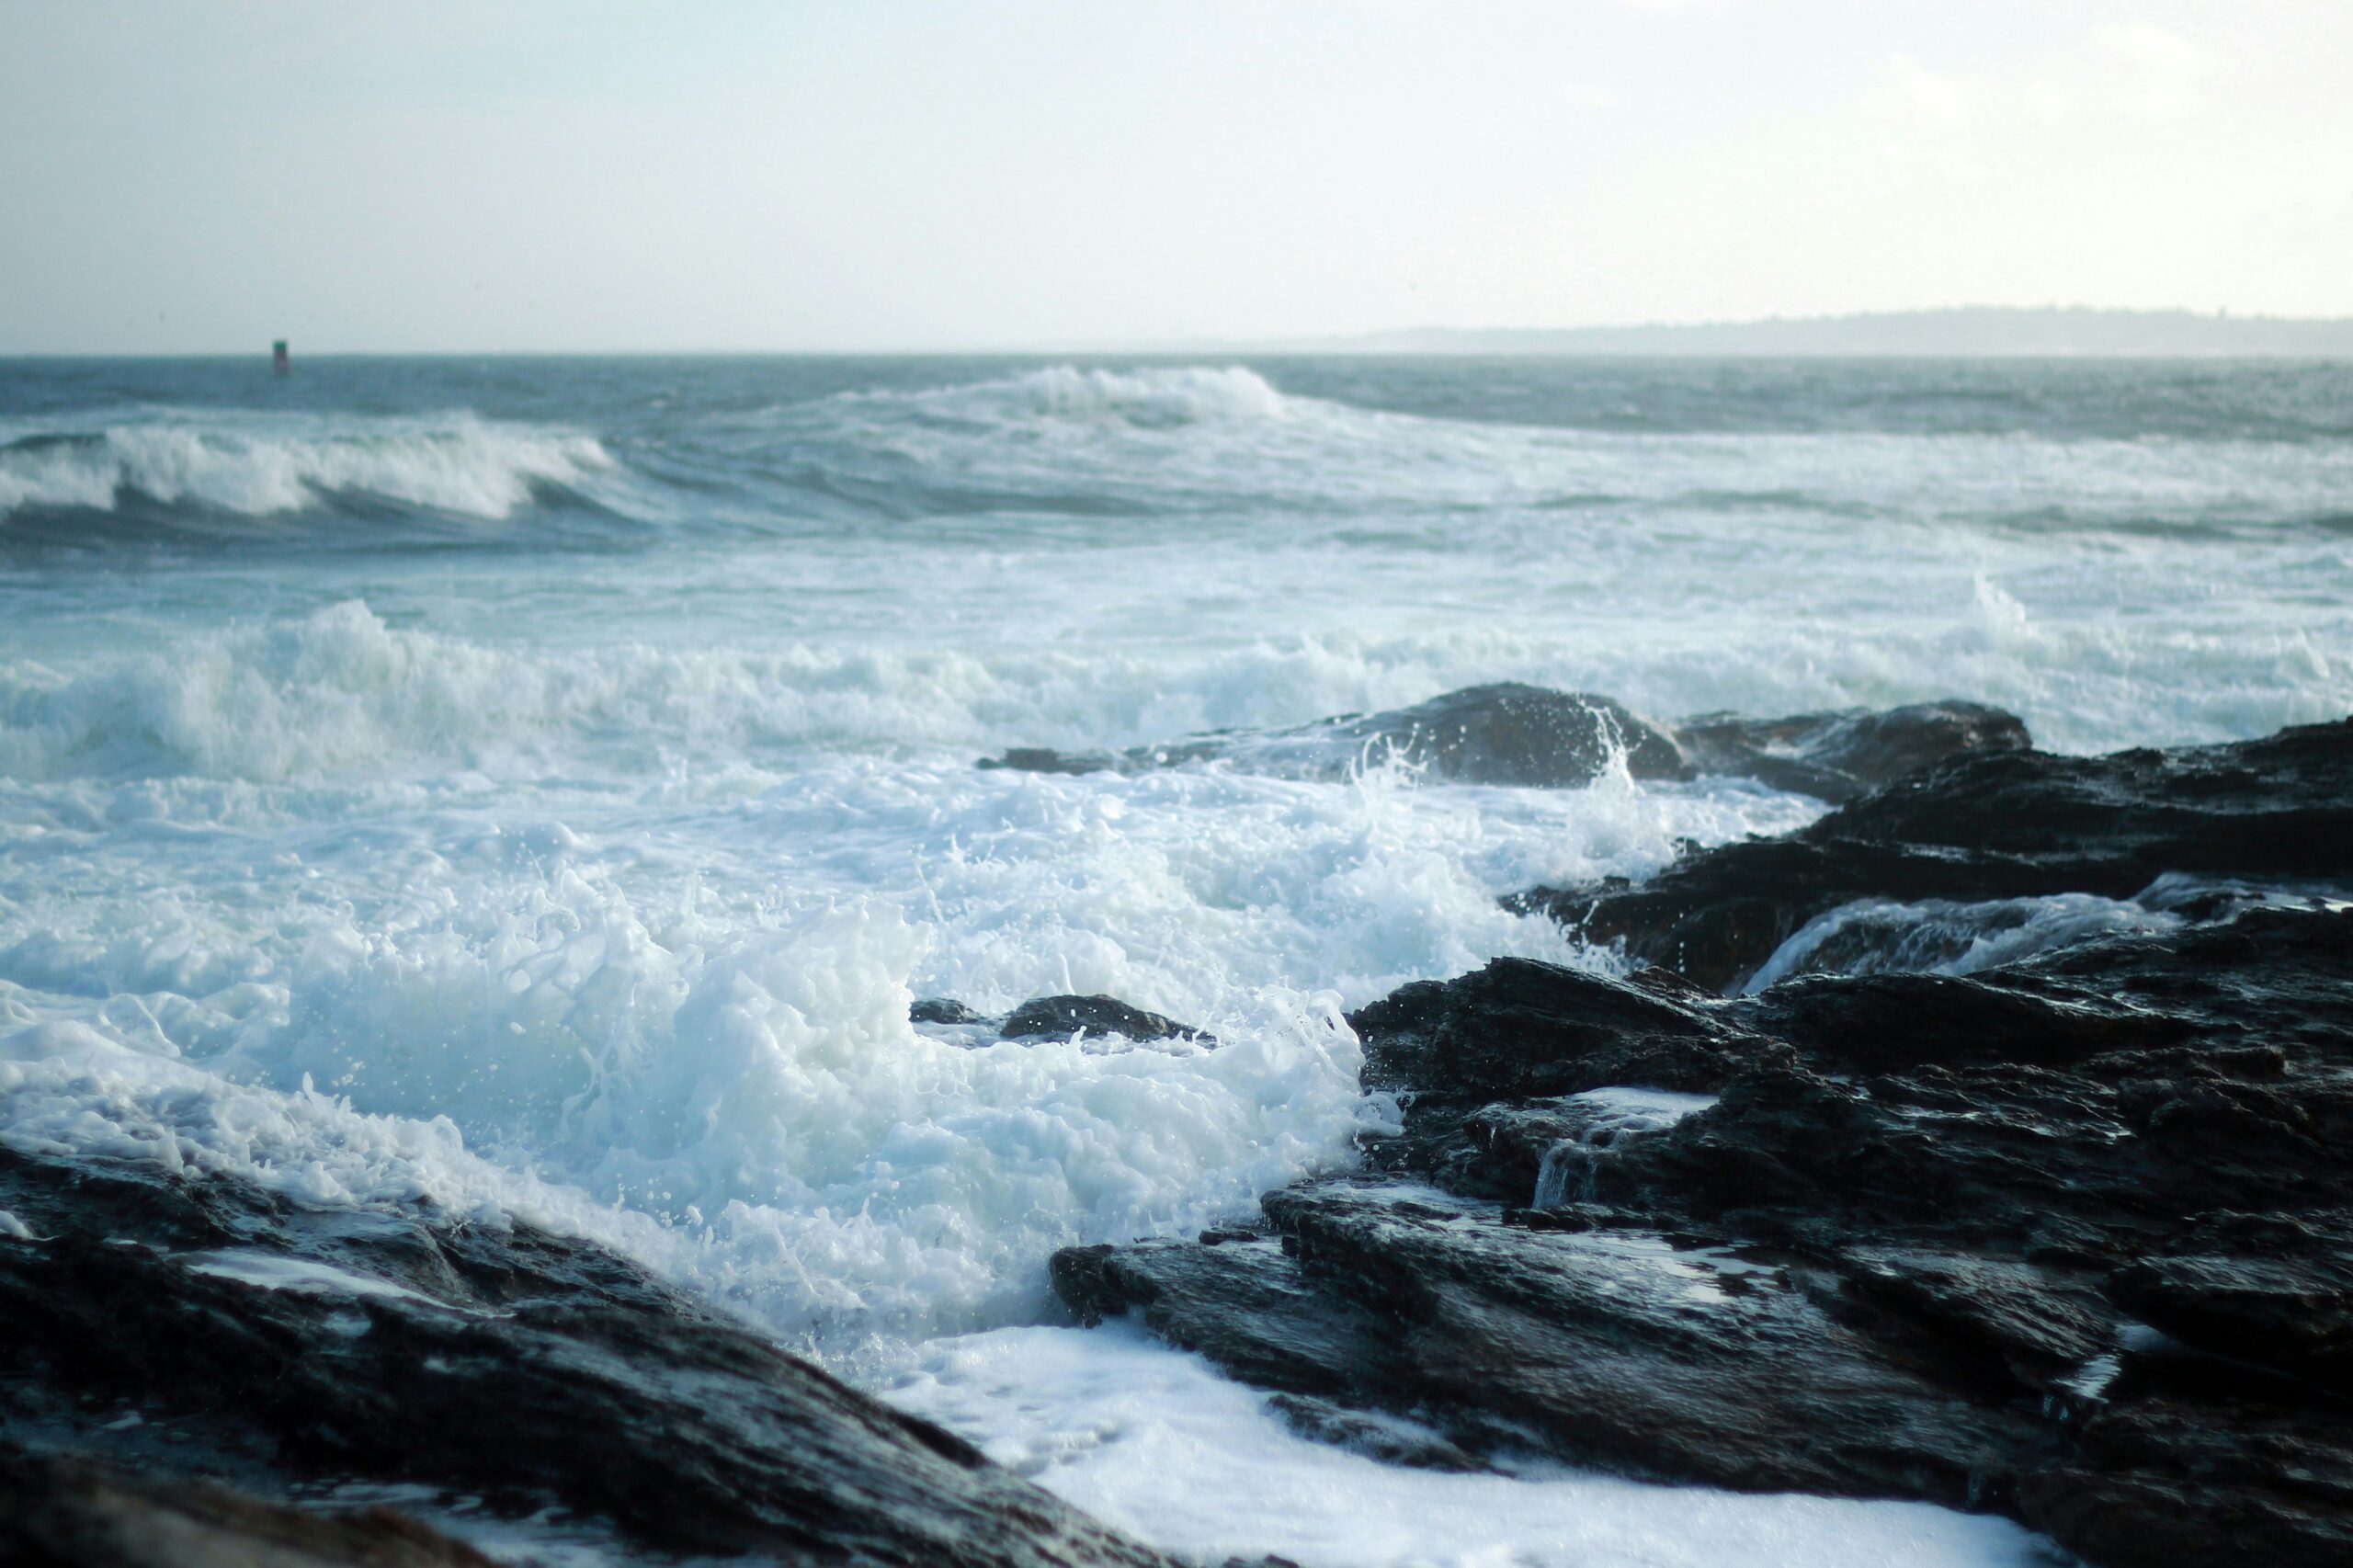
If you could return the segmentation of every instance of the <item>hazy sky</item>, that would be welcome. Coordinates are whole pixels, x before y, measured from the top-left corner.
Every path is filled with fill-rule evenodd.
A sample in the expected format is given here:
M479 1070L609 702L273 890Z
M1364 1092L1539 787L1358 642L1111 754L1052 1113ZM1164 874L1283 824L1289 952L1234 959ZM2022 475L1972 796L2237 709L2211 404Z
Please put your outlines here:
M2228 0L2129 5L2077 0L1050 0L643 4L0 1L0 352L245 349L280 335L311 350L960 347L1311 335L1413 325L1577 325L1986 303L2170 307L2283 314L2353 314L2353 0Z

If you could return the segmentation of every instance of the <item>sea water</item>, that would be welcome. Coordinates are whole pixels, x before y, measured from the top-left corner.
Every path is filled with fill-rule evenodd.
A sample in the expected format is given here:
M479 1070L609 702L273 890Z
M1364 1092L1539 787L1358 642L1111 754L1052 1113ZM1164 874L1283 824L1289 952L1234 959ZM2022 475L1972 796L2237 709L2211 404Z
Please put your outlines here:
M1506 678L1606 693L1663 718L1974 698L2018 711L2042 744L2072 752L2249 736L2353 710L2353 369L2318 365L1347 359L1076 362L899 359L311 360L279 381L258 361L0 363L0 1142L236 1173L313 1204L432 1201L482 1221L546 1224L617 1246L1143 1537L1196 1554L1279 1551L1310 1564L2023 1562L2032 1542L2010 1526L1921 1508L1644 1488L1563 1471L1457 1478L1404 1472L1291 1435L1256 1394L1132 1331L1060 1327L1044 1262L1059 1245L1188 1232L1306 1174L1337 1167L1396 1108L1360 1092L1348 1007L1504 953L1611 965L1498 896L1536 884L1654 872L1685 845L1790 830L1824 808L1744 779L1540 790L1446 784L1378 755L1338 781L1257 778L1211 763L1131 776L1037 776L974 767L1006 746L1110 747L1389 707ZM1098 1039L994 1043L907 1021L912 998L949 994L987 1012L1061 992L1106 993L1214 1032L1217 1049L1131 1049ZM2083 929L2163 927L2164 889L2142 900L1943 915L1917 962L1966 969ZM1757 979L1791 971L1883 911L1808 930Z

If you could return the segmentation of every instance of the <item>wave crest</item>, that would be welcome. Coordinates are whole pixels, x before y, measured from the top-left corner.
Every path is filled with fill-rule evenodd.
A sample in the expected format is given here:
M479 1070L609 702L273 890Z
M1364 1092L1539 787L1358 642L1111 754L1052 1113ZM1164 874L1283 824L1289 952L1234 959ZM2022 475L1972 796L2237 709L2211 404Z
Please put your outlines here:
M537 486L571 486L615 465L601 443L585 434L488 421L465 414L428 417L306 419L211 414L31 432L0 446L0 519L22 510L114 511L127 499L236 517L259 517L309 510L341 495L488 520L503 519L531 500Z
M919 392L848 394L849 399L871 405L899 404L933 417L995 425L1045 421L1162 429L1205 424L1261 421L1284 417L1300 401L1287 397L1256 373L1243 367L1158 367L1121 370L1063 365L975 382Z

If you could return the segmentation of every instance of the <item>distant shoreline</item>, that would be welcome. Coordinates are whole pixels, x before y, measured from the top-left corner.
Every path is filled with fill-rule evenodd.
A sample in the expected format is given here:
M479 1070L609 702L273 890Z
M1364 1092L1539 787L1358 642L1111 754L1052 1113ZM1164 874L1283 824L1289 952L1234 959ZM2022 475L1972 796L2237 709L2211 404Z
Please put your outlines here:
M1415 328L1326 338L1182 346L1191 351L1366 354L1466 354L1532 357L2178 358L2353 358L2353 319L2206 315L2185 311L1969 308L1716 323L1552 328Z

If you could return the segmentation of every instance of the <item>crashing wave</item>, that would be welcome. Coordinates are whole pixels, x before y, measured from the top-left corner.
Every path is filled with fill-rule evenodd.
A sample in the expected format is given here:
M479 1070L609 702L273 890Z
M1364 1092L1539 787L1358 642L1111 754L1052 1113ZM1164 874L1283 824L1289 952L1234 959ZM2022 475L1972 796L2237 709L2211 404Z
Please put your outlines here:
M1345 1157L1365 1118L1355 1043L1332 996L1272 991L1245 1013L1216 1052L1101 1054L1068 1040L967 1047L923 1037L908 1023L909 974L924 955L925 937L885 906L819 911L749 929L642 910L578 880L558 879L555 903L454 915L440 931L324 934L281 980L179 1001L171 1019L188 1045L122 1028L108 1010L13 1026L0 1007L0 1147L236 1175L312 1206L432 1201L457 1217L585 1233L744 1301L779 1328L846 1346L878 1329L915 1334L1018 1320L1042 1301L1045 1256L1058 1245L1199 1227L1222 1210Z
M288 418L210 414L33 431L0 444L0 518L35 510L113 512L129 501L243 517L266 517L313 509L337 497L356 497L484 520L503 519L530 502L540 486L572 487L615 465L603 445L588 435L483 420L471 415L373 419Z
M1148 428L1280 418L1305 401L1288 398L1256 373L1242 367L1167 367L1119 370L1063 365L965 384L910 392L867 392L846 394L835 402L879 406L900 405L931 416L998 424L1042 421L1121 425Z
M962 733L975 722L958 692L985 680L960 655L860 663L806 651L666 650L631 643L548 657L388 624L364 602L350 599L298 618L182 638L167 648L64 671L34 660L0 661L0 779L206 778L274 783L453 761L494 770L518 759L527 768L568 742L617 756L630 771L661 767L665 745L782 744L879 734L916 739ZM844 666L867 678L845 683Z

